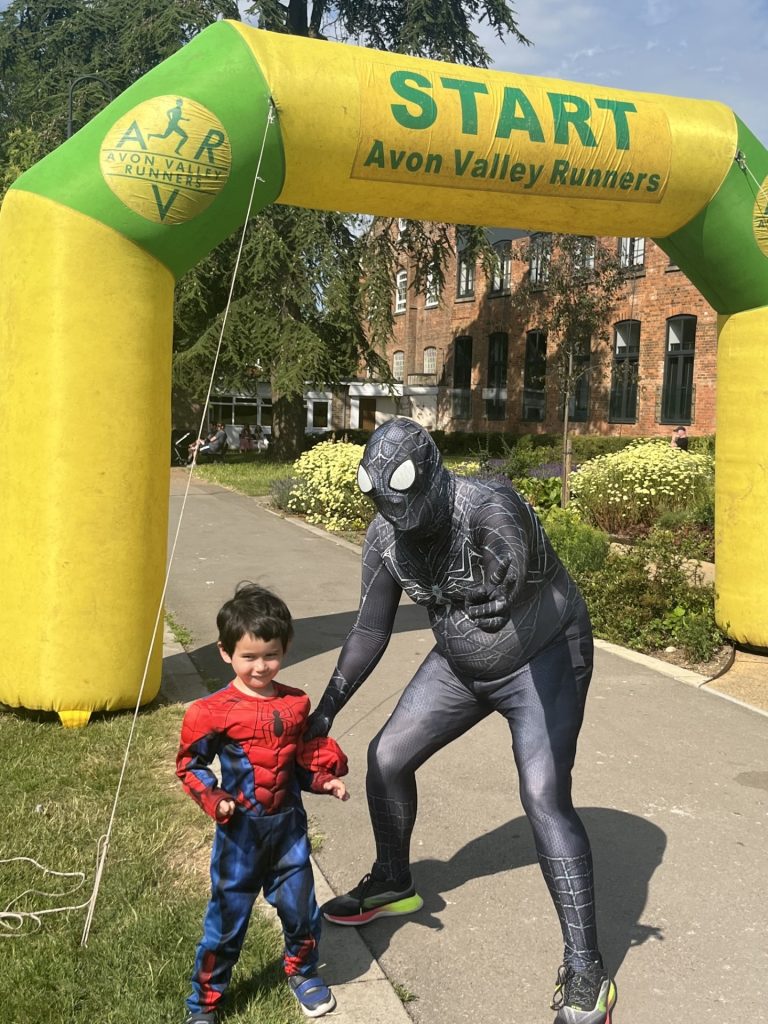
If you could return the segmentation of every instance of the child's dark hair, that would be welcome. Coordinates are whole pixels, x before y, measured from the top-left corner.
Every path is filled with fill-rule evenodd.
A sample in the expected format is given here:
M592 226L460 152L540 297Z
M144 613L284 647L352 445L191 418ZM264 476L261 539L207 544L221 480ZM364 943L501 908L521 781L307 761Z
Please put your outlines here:
M234 597L225 603L217 615L217 623L220 645L228 655L232 656L239 641L244 635L250 635L266 641L280 638L285 651L293 635L293 627L291 614L285 603L273 593L257 584L242 581L237 587Z

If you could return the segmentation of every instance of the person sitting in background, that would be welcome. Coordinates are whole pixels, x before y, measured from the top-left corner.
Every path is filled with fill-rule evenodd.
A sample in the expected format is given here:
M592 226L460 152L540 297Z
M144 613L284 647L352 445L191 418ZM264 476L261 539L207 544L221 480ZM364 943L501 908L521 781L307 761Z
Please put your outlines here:
M227 445L227 441L226 432L223 423L216 423L212 432L205 438L198 438L193 444L189 446L188 455L188 464L192 463L195 459L201 455L206 455L213 456L223 454Z
M674 429L670 442L672 447L676 447L684 451L688 451L688 440L686 428L683 426L679 426Z
M264 437L262 427L256 423L253 428L254 447L258 451L262 452L267 450L269 443L266 437Z
M241 452L251 451L254 448L253 435L248 424L245 424L240 432L239 441L239 448Z

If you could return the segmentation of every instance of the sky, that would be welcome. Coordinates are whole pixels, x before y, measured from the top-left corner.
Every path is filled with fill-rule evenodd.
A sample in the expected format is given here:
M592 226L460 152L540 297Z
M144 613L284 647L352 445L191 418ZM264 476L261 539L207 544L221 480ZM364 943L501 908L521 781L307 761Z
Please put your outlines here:
M483 26L478 30L483 43L493 58L495 70L559 78L570 81L688 98L718 100L732 109L766 147L768 144L768 0L607 0L516 0L515 9L519 28L535 45L526 48L513 41L501 43Z

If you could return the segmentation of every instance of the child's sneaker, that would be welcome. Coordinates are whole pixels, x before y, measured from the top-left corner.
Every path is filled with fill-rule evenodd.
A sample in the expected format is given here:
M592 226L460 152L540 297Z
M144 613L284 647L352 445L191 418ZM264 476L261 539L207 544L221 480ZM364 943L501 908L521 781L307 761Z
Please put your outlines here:
M411 883L403 885L389 879L379 880L369 873L348 893L334 898L323 905L321 909L326 920L341 925L363 925L379 917L403 915L416 912L422 907L423 901Z
M611 1024L611 1011L616 1001L617 995L615 983L607 974L599 959L583 971L577 972L570 965L564 965L559 968L557 983L551 1006L557 1012L554 1024Z
M304 1014L309 1017L319 1017L329 1012L335 1008L336 1002L332 992L320 976L316 975L305 977L298 975L290 975L288 979L288 983Z
M215 1012L199 1012L190 1012L184 1020L184 1024L215 1024Z

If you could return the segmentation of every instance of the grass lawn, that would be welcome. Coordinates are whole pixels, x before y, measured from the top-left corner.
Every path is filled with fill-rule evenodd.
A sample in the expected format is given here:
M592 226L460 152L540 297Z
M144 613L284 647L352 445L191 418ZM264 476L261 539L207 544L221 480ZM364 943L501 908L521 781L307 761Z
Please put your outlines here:
M13 937L3 930L2 1020L10 1024L177 1024L184 1020L188 980L209 891L208 862L213 824L183 792L174 774L174 759L183 709L177 704L143 710L139 718L87 946L80 946L86 910L43 916L38 931L30 920ZM53 871L84 871L87 883L65 896L26 895L10 909L35 910L82 904L90 898L99 836L106 832L131 721L131 713L96 715L84 730L64 730L52 716L0 713L0 749L4 751L3 796L0 806L0 858L29 857ZM280 957L283 940L273 925L255 913L242 957L235 971L224 1020L232 1024L293 1024L303 1019L284 983ZM66 893L77 881L44 875L30 863L0 864L0 911L29 888L44 893Z
M291 476L293 463L271 461L261 455L236 453L228 455L224 463L200 463L195 470L195 475L201 479L227 487L250 496L258 497L269 495L273 482Z
M273 482L289 478L292 474L293 462L283 462L271 461L263 456L254 454L229 453L224 463L201 463L196 466L195 474L198 478L230 488L244 494L255 497L269 496ZM449 456L444 459L445 467L452 469L467 462L467 457Z

